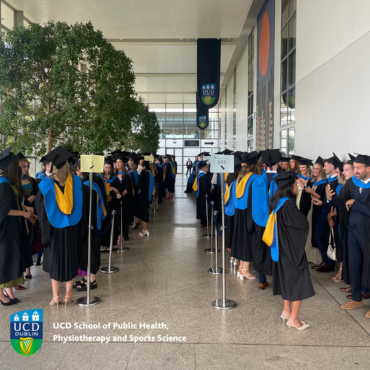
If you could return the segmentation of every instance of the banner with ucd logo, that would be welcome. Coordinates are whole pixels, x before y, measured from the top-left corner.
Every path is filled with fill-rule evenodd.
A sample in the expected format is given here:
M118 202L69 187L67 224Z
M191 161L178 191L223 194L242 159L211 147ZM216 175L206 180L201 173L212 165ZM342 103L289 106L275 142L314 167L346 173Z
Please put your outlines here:
M201 104L198 93L197 94L196 100L197 118L197 127L202 130L204 130L208 127L209 121L209 113L208 108Z
M199 96L199 104L209 109L214 107L218 103L220 90L220 77L221 55L221 40L213 39L197 39L197 89Z
M35 309L33 310L20 311L10 316L10 341L15 351L24 356L28 357L36 353L41 346L43 339L43 309Z

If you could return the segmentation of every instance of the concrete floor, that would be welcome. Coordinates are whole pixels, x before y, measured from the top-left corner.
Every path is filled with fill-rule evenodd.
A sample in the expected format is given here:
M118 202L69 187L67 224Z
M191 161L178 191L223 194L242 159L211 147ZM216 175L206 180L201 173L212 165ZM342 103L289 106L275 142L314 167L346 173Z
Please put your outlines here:
M176 183L175 200L164 202L149 224L150 238L139 239L136 230L130 232L131 240L125 244L131 251L113 254L113 265L121 268L117 274L98 276L98 289L92 292L101 298L101 304L87 308L73 304L68 307L50 307L51 285L47 274L39 267L32 267L33 279L25 283L28 289L16 293L22 303L8 307L0 307L0 369L80 369L290 369L370 369L370 321L364 317L370 304L369 300L365 301L365 307L348 312L341 310L339 305L346 302L345 294L339 291L340 284L331 281L332 274L319 274L312 271L312 280L316 294L313 298L303 302L300 317L312 326L303 332L288 328L279 317L282 310L282 298L272 296L271 286L261 292L256 281L240 281L236 276L236 270L230 268L227 252L227 298L237 301L237 306L234 310L218 311L211 306L212 301L221 297L222 277L207 274L211 256L204 253L204 249L209 247L210 240L202 237L203 231L195 217L195 196L183 193L187 180L179 178ZM44 308L44 341L38 353L26 359L13 350L9 342L9 316L19 310ZM75 323L98 324L102 325L112 323L164 323L168 329L73 329ZM83 336L107 336L111 338L109 344L69 342L65 343L54 341L54 336ZM138 337L168 335L173 336L186 336L186 342L136 342L130 341L130 335ZM70 321L72 329L55 329L53 325ZM123 336L127 334L127 343L112 342L114 336ZM107 266L108 254L102 254L102 266ZM74 291L72 299L76 299L84 295ZM65 295L62 288L61 297Z

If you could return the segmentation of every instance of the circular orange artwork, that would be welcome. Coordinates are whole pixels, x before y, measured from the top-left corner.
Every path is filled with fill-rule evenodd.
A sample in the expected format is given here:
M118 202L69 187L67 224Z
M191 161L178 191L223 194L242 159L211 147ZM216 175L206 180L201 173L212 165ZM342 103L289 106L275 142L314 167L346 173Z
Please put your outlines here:
M270 31L269 18L267 13L265 13L263 17L260 36L259 51L259 64L260 72L262 76L265 76L267 72L269 60L270 42Z

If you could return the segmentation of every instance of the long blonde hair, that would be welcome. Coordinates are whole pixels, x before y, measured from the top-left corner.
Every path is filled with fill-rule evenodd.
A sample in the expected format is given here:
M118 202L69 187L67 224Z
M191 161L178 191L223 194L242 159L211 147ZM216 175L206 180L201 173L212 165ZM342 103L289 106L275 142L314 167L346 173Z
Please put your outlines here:
M324 169L322 165L318 163L315 163L314 166L317 165L320 167L320 177L321 179L325 179L326 177L326 175ZM315 181L317 181L318 178L314 176L313 175L312 173L312 179Z
M238 184L241 180L246 174L251 172L253 174L261 175L262 171L262 163L261 161L257 161L255 164L249 165L246 167L242 167L239 172L238 174L238 178L237 182Z
M70 167L68 161L66 161L66 163L59 169L55 166L53 166L52 177L57 176L59 180L59 182L61 186L65 186L66 182L67 182L68 176L71 172L70 171Z
M19 166L22 170L22 168L25 163L29 163L27 164L30 165L30 162L26 159L20 159L19 162ZM29 173L26 175L25 175L30 183L32 183L31 179L29 175ZM22 172L22 177L24 176ZM23 178L22 179L23 181Z

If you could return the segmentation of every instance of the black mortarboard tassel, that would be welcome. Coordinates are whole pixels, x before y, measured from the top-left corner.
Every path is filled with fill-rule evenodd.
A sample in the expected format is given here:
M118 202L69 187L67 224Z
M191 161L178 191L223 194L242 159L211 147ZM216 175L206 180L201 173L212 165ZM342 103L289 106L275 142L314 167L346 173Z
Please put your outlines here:
M281 157L279 149L270 149L262 151L262 162L266 164L268 168L273 166L280 161L280 157Z
M0 153L0 171L4 171L9 165L12 160L15 156L15 154L10 151L11 147L9 147Z

